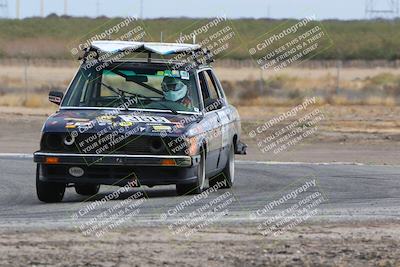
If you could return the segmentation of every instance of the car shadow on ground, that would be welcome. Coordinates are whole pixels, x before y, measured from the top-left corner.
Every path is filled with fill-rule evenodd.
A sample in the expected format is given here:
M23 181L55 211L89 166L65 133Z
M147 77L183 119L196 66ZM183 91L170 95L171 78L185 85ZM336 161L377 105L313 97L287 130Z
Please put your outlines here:
M159 186L161 187L150 188L146 187L136 188L129 189L129 191L117 194L114 192L118 192L119 188L116 187L114 190L110 188L104 189L97 194L93 196L82 196L75 193L74 190L65 195L63 202L89 202L100 201L103 199L108 199L112 201L115 200L125 200L131 197L134 197L139 192L141 192L143 197L151 199L154 198L177 197L177 194L174 186Z

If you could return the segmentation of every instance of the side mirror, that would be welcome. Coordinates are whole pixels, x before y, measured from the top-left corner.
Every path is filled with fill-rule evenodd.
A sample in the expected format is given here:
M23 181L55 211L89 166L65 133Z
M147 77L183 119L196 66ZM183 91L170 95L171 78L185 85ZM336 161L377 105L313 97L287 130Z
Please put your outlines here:
M58 105L60 105L63 98L63 93L61 92L56 91L52 91L50 92L49 93L49 98L48 96L49 101Z

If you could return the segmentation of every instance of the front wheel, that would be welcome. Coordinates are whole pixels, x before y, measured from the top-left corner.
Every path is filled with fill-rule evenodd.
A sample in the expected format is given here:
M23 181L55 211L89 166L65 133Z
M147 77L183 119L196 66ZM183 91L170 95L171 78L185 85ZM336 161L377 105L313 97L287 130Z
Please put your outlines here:
M62 183L58 183L41 181L40 178L40 167L41 166L37 165L36 176L36 188L38 199L43 202L48 203L52 203L61 202L65 193L66 185Z
M219 185L219 188L230 188L233 186L235 177L235 153L234 146L233 143L230 147L227 164L226 165L223 170L221 174L220 174L216 177L210 179L210 186Z
M206 180L205 161L205 152L203 148L201 151L199 164L197 168L197 178L195 183L183 184L176 184L176 191L178 195L194 194L198 194L202 193L205 187Z

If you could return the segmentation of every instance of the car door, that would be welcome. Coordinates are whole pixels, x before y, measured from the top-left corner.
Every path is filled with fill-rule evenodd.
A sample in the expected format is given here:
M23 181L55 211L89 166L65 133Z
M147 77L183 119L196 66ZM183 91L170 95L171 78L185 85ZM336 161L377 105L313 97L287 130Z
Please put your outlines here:
M208 73L205 71L199 71L199 79L203 101L204 106L205 110L204 112L203 127L206 132L207 144L207 153L206 168L207 174L217 169L219 164L218 163L220 155L220 150L222 145L221 128L220 119L218 113L218 109L211 108L213 103L217 100L215 93L209 83Z
M210 69L206 71L209 77L208 82L212 84L210 85L211 89L210 90L214 91L217 96L219 101L221 104L217 111L218 119L220 126L220 154L218 162L218 168L220 169L225 167L229 154L230 146L232 142L233 132L231 128L232 126L232 115L226 101L225 96L218 80L213 71Z

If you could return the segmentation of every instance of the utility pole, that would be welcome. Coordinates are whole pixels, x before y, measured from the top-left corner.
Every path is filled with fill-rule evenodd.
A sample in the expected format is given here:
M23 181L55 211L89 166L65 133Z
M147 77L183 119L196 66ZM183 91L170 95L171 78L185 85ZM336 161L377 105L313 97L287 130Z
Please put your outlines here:
M144 3L143 0L140 0L140 19L143 20L143 13L144 5L143 7Z
M100 1L98 0L96 2L96 17L99 17L100 15Z
M40 7L41 17L43 18L45 16L44 9L44 0L41 0Z
M68 15L68 0L64 0L64 14L65 16Z
M20 0L16 0L16 18L19 19L20 19Z

